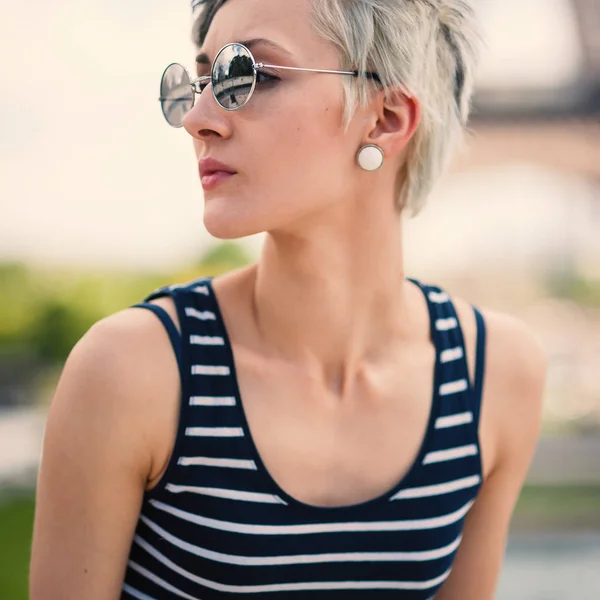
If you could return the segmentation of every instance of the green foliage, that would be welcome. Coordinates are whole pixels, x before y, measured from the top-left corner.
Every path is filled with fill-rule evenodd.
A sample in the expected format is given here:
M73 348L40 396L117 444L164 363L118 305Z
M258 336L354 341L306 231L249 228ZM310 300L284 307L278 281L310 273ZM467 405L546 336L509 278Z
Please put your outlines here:
M0 304L0 356L26 356L34 358L43 364L55 364L64 362L73 347L94 322L139 302L154 289L171 282L171 278L153 275L137 275L133 276L116 273L83 273L64 271L37 270L16 264L0 265L0 296L3 300Z
M580 276L577 272L554 273L547 279L547 286L550 293L554 296L571 300L585 307L600 308L600 280L587 278Z
M77 309L62 300L54 299L43 300L38 310L37 318L29 332L28 340L30 347L34 350L36 357L43 362L56 363L64 361L73 347L95 319L91 318L86 319Z
M251 257L239 244L232 242L223 242L208 250L197 265L198 270L204 275L213 276L248 265L251 261Z
M0 597L13 600L26 600L28 596L28 576L34 512L34 498L30 496L10 500L5 504L0 506Z
M0 359L7 356L11 361L19 357L36 360L42 365L54 366L63 363L76 343L95 322L141 301L156 288L173 283L182 283L201 276L215 276L248 264L251 258L236 242L225 242L214 246L189 270L174 274L135 274L119 272L80 272L68 270L44 270L31 268L21 263L0 263Z
M0 263L0 293L2 300L0 304L0 345L24 343L21 337L23 332L32 326L35 319L35 308L38 298L33 276L29 269L22 263Z
M600 485L589 485L528 485L523 488L516 506L512 524L514 529L527 528L576 529L600 528Z

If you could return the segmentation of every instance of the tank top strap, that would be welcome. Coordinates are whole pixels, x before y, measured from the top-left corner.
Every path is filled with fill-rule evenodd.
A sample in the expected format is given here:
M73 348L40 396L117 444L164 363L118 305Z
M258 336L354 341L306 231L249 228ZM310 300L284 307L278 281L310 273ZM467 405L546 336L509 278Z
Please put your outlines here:
M455 307L448 293L442 289L436 286L425 284L415 279L409 279L423 291L426 299L430 317L431 337L438 355L438 363L442 372L443 382L439 391L444 396L444 391L451 388L461 392L468 390L470 386L464 339L462 330Z
M180 373L183 373L183 365L181 351L181 337L176 327L168 313L160 306L146 302L133 305L129 308L141 308L149 310L155 314L162 323L168 335L176 357Z
M472 393L472 403L475 423L479 423L479 417L481 408L485 370L486 340L487 335L485 322L482 313L475 307L473 307L476 319L477 331L475 371L474 383Z
M175 305L181 327L181 357L182 367L189 379L189 387L183 391L193 396L187 399L193 404L201 401L192 394L198 394L202 387L202 394L208 390L215 393L222 392L231 393L229 349L218 320L217 308L210 287L210 277L204 277L185 284L177 284L157 289L145 299L145 304L158 297L170 296Z
M473 424L478 427L481 405L485 371L486 329L484 318L481 313L476 307L472 306L476 320L476 350L474 380L470 380L463 332L460 323L455 306L449 294L440 287L423 283L414 279L409 280L414 283L422 290L426 297L431 321L431 335L439 355L438 360L441 371L440 379L442 382L438 391L442 395L449 393L464 392L469 408L473 412Z
M155 314L162 323L170 339L177 361L182 378L184 375L184 366L183 351L184 341L168 313L161 307L150 302L153 300L168 296L172 298L178 314L180 325L183 335L184 316L189 314L193 309L188 306L189 300L184 299L185 294L194 293L207 296L207 288L202 288L207 278L202 278L186 284L174 284L158 288L146 296L143 302L130 306L130 308L141 308L149 310Z

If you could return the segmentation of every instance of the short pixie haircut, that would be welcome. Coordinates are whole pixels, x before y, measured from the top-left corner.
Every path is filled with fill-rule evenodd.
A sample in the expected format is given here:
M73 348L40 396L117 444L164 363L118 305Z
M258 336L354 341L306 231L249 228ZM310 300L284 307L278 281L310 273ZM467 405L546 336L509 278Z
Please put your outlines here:
M432 188L465 138L481 37L474 7L474 0L312 0L312 27L318 35L332 43L340 53L342 70L377 71L384 87L405 86L418 98L422 106L422 119L410 144L406 162L398 176L396 206L399 212L406 208L414 216L421 210ZM366 105L373 88L366 78L342 78L345 98L344 127L348 128L358 105ZM201 11L194 24L193 41L200 48L203 43L215 14L226 0L204 0Z

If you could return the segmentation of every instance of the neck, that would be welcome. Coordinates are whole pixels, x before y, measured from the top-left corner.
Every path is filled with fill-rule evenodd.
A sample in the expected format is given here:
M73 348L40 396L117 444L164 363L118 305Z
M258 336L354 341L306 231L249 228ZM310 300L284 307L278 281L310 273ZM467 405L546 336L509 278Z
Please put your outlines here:
M302 230L310 232L307 236L297 232L268 233L261 257L254 271L252 298L256 327L262 343L282 359L292 361L323 381L330 388L343 394L367 363L381 361L390 345L407 336L409 329L407 291L412 285L406 282L404 273L400 218L396 215L391 219L389 214L379 218L373 209L361 218L340 216L327 220L321 216Z

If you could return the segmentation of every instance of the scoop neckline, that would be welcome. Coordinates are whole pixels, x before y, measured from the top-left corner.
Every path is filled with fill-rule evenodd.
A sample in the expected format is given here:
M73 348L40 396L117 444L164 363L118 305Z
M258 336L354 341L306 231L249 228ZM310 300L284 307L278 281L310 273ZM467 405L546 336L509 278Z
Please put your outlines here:
M210 276L206 281L210 293L209 297L225 344L225 350L236 402L236 408L239 414L245 442L260 475L273 493L284 501L286 505L300 509L305 512L334 515L357 513L372 509L391 500L394 496L407 487L417 470L421 467L434 431L436 418L439 408L439 397L438 390L440 385L441 369L441 359L440 348L434 332L434 321L426 291L421 283L413 279L405 279L411 282L422 291L425 297L430 321L430 341L434 344L435 350L434 377L431 404L426 428L416 456L408 469L396 484L389 490L373 498L355 504L332 506L321 506L308 503L299 500L284 490L273 477L264 463L256 445L248 422L239 386L234 354L228 331L223 316L218 298L213 286L214 277Z

